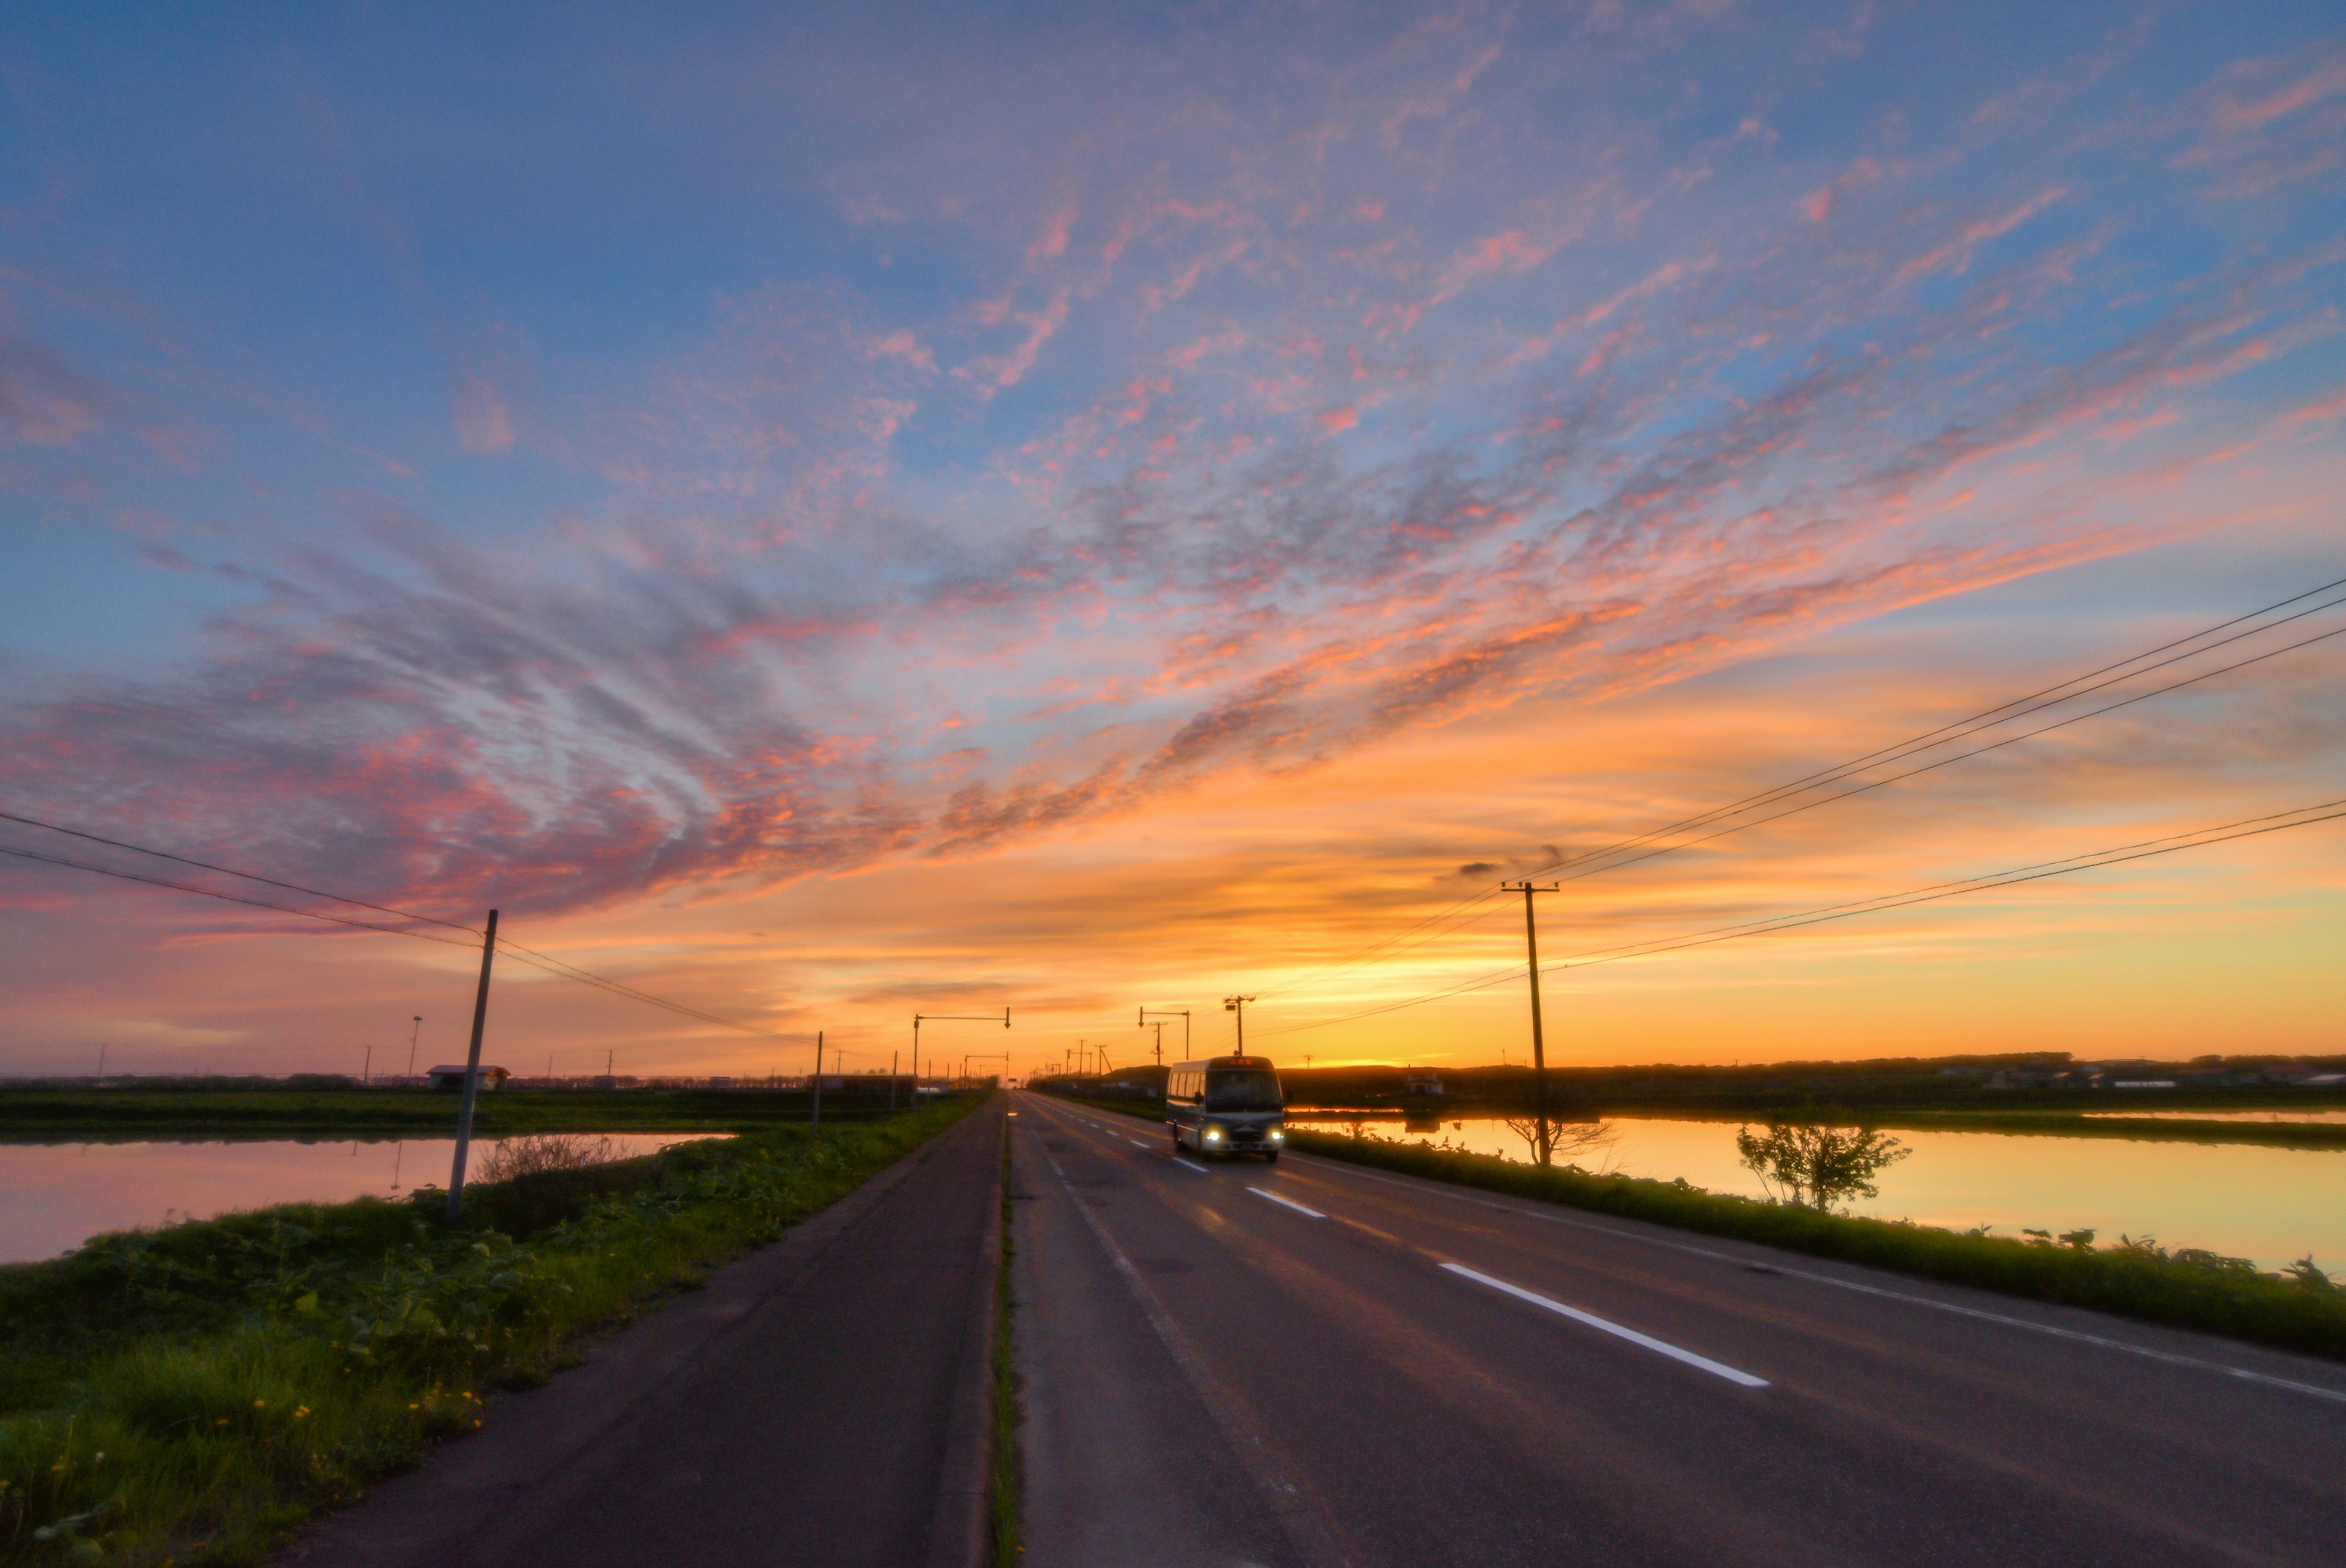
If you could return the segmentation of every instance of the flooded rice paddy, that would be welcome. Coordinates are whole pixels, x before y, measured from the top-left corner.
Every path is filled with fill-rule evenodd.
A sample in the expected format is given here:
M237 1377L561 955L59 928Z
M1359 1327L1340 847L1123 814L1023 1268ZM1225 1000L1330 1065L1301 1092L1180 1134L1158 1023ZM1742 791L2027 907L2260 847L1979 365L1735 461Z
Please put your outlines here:
M1897 1131L1893 1135L1914 1152L1879 1177L1880 1197L1850 1204L1851 1213L1957 1229L1989 1224L1995 1234L2016 1237L2025 1227L2064 1232L2089 1227L2106 1243L2126 1235L2251 1258L2270 1270L2310 1253L2322 1268L2346 1274L2346 1151L2279 1149L2251 1145L1933 1131ZM1737 1159L1734 1121L1610 1118L1613 1142L1571 1157L1585 1168L1667 1180L1679 1177L1714 1192L1765 1196L1757 1177ZM1409 1124L1390 1116L1362 1120L1364 1132L1527 1160L1528 1143L1502 1119L1472 1117ZM1341 1133L1354 1118L1297 1111L1289 1119L1298 1126Z
M27 1261L59 1256L98 1234L294 1201L341 1202L364 1196L396 1196L423 1186L445 1186L451 1177L454 1139L411 1139L362 1142L260 1141L56 1143L0 1145L0 1262ZM608 1134L615 1157L640 1156L709 1134ZM474 1169L496 1140L475 1139Z

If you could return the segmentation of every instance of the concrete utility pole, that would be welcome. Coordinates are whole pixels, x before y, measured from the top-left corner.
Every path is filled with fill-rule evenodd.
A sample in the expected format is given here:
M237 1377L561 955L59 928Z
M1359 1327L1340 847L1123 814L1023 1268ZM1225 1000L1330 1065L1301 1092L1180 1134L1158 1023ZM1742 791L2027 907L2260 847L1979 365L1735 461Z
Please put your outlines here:
M822 1072L822 1056L824 1043L824 1033L819 1029L814 1074L811 1127L819 1130Z
M1156 1064L1162 1066L1162 1032L1165 1025L1161 1020L1144 1025L1155 1031L1154 1054Z
M1560 884L1535 885L1526 881L1516 883L1503 883L1502 891L1520 891L1524 895L1526 927L1527 962L1530 990L1538 1163L1545 1166L1552 1163L1552 1143L1549 1125L1547 1080L1545 1074L1539 968L1537 958L1534 894L1556 891Z
M1238 1054L1242 1056L1246 1054L1243 1035L1243 1009L1245 1005L1257 1000L1253 995L1240 995L1225 998L1224 1004L1227 1011L1230 1011L1237 1014L1237 1029Z
M456 1141L445 1216L452 1225L460 1217L463 1189L477 1097L480 1060L499 914L494 908L488 912Z
M422 1015L413 1015L411 1037L411 1047L406 1074L411 1083L414 1074L414 1064L418 1041L420 1037L420 1026L423 1020Z
M1151 1017L1168 1018L1178 1016L1182 1019L1184 1030L1183 1048L1185 1060L1193 1056L1190 1047L1190 1011L1187 1009L1178 1010L1151 1010L1145 1007L1139 1009L1139 1020L1144 1026ZM1159 1060L1161 1064L1161 1028L1159 1037Z

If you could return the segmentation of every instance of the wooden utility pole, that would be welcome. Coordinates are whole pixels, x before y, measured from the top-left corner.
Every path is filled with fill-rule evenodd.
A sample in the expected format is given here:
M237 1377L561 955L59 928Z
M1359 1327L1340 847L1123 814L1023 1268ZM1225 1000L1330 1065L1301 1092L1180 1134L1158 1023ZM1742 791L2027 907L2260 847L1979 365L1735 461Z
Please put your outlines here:
M1534 894L1558 891L1560 884L1536 886L1527 881L1518 883L1503 883L1503 891L1522 891L1525 901L1534 1062L1537 1161L1543 1166L1552 1164L1552 1144L1548 1110L1548 1086L1545 1073L1539 969L1537 958Z
M477 991L445 1217L453 1224L460 1217L462 1197L477 1096L479 1068L499 915L494 908L488 912Z
M1258 998L1249 995L1226 997L1224 1004L1226 1009L1237 1014L1237 1054L1242 1056L1246 1055L1243 1034L1243 1007Z

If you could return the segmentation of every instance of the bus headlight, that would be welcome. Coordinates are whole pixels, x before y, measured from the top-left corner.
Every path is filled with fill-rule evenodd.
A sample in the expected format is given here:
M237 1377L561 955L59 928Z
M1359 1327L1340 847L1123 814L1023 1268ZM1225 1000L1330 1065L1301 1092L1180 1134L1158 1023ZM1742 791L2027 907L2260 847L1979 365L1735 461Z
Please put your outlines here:
M1284 1135L1282 1129L1274 1127L1269 1131L1268 1136L1270 1141L1276 1143L1283 1142Z
M1219 1128L1209 1128L1203 1134L1208 1141L1219 1141L1224 1135Z

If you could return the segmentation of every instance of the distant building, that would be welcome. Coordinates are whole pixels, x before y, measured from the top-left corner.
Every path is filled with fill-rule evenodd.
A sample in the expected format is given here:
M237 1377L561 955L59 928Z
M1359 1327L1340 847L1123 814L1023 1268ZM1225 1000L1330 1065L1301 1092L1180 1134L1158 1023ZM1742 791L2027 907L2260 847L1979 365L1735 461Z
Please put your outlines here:
M463 1088L467 1072L465 1064L436 1065L429 1069L426 1075L430 1087L435 1090L459 1091ZM479 1070L480 1083L491 1089L499 1089L513 1075L502 1066L484 1064Z
M1413 1072L1404 1079L1403 1093L1412 1095L1443 1095L1446 1092L1440 1076L1431 1072Z

